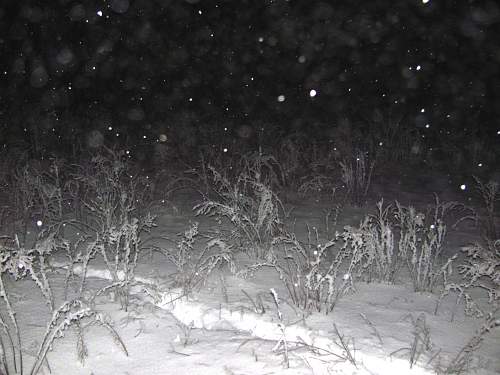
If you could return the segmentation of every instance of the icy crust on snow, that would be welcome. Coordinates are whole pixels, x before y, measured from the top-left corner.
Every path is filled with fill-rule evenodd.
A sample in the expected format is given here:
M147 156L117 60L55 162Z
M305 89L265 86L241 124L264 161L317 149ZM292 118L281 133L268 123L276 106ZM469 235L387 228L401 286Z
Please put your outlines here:
M306 349L295 355L301 358L311 369L315 375L322 374L384 375L399 374L436 374L432 369L428 370L415 365L410 370L408 360L388 356L374 345L369 354L364 346L361 351L357 346L354 351L356 366L338 357L345 358L346 354L335 341L327 337L325 332L310 329L297 325L285 325L284 331L278 320L273 320L267 315L257 314L247 310L230 310L219 305L219 307L210 306L182 295L181 289L171 289L167 291L159 290L157 280L136 275L134 279L134 286L131 291L137 296L172 314L178 321L187 326L198 329L213 330L228 329L248 333L256 338L277 343L275 347L284 339L292 346L296 343L300 343L305 346L309 346L321 354L316 354L311 350ZM112 280L112 275L108 270L89 267L86 272L86 277L90 277L108 280ZM72 270L76 274L82 274L83 268L79 265L75 265ZM120 271L117 276L123 281L125 275ZM64 264L53 264L53 266L65 268Z

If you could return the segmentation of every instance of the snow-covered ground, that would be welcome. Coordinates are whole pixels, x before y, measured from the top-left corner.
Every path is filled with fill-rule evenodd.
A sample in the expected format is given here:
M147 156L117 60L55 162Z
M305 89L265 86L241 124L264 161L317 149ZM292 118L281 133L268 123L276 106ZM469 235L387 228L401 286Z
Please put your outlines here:
M83 335L88 354L84 362L79 361L75 329L69 329L63 337L55 340L40 373L87 375L127 374L131 375L148 374L235 374L239 375L290 374L434 374L436 368L445 367L475 333L484 321L465 316L462 307L455 308L455 298L446 299L436 316L434 312L437 295L413 293L410 281L402 279L394 286L377 283L358 284L357 292L343 297L332 312L306 315L288 302L288 296L276 272L264 269L251 278L238 278L225 269L216 270L200 290L188 297L180 296L180 290L169 288L175 268L159 252L142 256L136 275L138 283L132 290L132 297L127 311L121 310L112 293L105 293L97 298L95 308L111 323L126 347L128 356L103 327L95 326L84 330ZM18 313L26 363L32 361L51 314L37 288L27 279L13 282L6 278L9 292ZM200 221L201 233L218 225L208 218L195 217L190 209L192 202L180 196L179 201L167 206L158 218L154 234L174 238L186 229L190 221ZM466 373L491 374L500 373L500 331L496 329L486 336L481 348L474 354L473 368ZM294 202L295 229L305 231L305 223L323 230L325 202L313 201ZM453 253L476 238L475 229L465 224L457 231L449 230L446 251ZM98 290L109 283L109 274L97 257L88 270L87 290ZM64 257L54 257L50 281L57 298L61 302L65 278ZM340 216L338 226L357 223L373 206L355 210L345 209ZM416 350L420 356L410 369L410 360L416 332L431 338L428 347ZM419 204L420 195L399 197L405 203ZM270 289L279 295L281 320ZM263 308L256 309L252 301L260 300ZM76 278L69 289L79 288ZM290 368L285 367L287 354Z

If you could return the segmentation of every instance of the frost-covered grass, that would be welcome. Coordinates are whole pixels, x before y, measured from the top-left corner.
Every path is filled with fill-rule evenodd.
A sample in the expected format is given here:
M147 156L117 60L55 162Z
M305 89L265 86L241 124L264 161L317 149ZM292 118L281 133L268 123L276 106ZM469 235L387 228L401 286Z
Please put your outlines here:
M169 203L160 201L152 178L140 175L121 153L107 151L62 174L56 165L15 174L4 194L12 194L10 212L18 212L11 225L3 227L0 248L0 369L4 374L68 373L77 374L100 373L159 374L169 372L187 373L386 374L441 374L494 373L500 369L498 289L500 276L498 239L483 240L478 231L461 220L457 226L471 238L463 244L447 218L449 213L460 215L456 201L433 200L426 211L422 197L405 206L401 203L358 206L366 199L371 177L363 171L354 208L342 202L333 223L324 220L325 206L339 207L332 193L310 202L305 194L293 209L282 202L280 192L285 189L287 170L296 170L291 164L283 168L276 158L259 153L245 156L239 170L216 170L208 165L191 191L205 191L201 197L192 193L172 195ZM488 217L485 225L496 222Z

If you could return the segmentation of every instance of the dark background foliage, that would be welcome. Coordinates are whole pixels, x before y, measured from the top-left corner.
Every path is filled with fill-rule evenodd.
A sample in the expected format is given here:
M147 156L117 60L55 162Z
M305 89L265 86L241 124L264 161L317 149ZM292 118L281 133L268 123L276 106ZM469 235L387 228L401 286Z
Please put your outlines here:
M235 137L269 139L296 132L321 140L334 138L336 129L346 122L361 140L374 127L383 127L398 119L410 131L426 138L426 147L439 147L443 141L464 146L473 138L491 147L498 143L500 88L500 4L491 0L394 1L384 0L316 1L256 0L85 0L3 0L0 5L0 141L6 145L22 142L30 146L35 155L43 154L55 147L88 147L88 133L97 130L108 142L134 148L157 142L161 134L167 135L169 140L187 146L215 143Z

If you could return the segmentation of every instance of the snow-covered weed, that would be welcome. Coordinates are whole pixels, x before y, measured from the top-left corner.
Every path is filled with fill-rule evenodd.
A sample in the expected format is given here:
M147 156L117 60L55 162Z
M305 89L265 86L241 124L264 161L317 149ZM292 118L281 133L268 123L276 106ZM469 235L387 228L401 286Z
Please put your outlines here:
M434 205L427 215L417 212L413 206L405 207L396 202L395 219L400 232L399 237L399 256L406 261L412 279L414 290L418 292L432 292L439 280L445 279L447 274L451 272L451 264L455 257L454 256L444 261L442 258L442 254L447 227L445 223L445 216L452 210L460 206L455 202L440 202L436 195Z
M21 340L21 332L18 324L16 310L9 296L4 279L9 276L16 280L29 277L41 292L52 313L52 317L48 323L35 357L35 361L30 366L27 372L31 375L37 374L46 361L46 355L51 348L55 340L64 336L64 332L71 326L90 319L92 324L99 324L108 330L126 352L125 346L109 323L104 321L97 312L86 306L78 299L64 302L59 308L55 309L53 293L48 278L48 257L58 249L65 247L65 241L59 240L54 233L46 237L39 238L32 249L26 249L22 247L17 237L10 241L3 241L0 247L0 298L4 305L7 317L0 313L0 373L8 375L25 373L26 364L22 357L26 348Z
M390 220L393 208L390 204L383 208L383 199L377 205L377 214L366 216L358 228L346 227L346 231L345 235L350 239L352 246L357 247L359 252L362 254L360 268L358 272L358 277L363 280L369 282L373 280L381 281L391 283L395 281L396 275L401 265L394 237L394 227Z
M75 276L74 267L81 265L81 272L79 272L80 284L77 296L81 298L85 290L86 277L90 262L97 256L101 256L111 279L111 284L106 287L107 291L115 289L122 308L126 310L128 306L130 290L135 280L135 272L139 258L144 249L144 242L141 236L155 226L154 217L148 214L140 221L133 217L131 222L124 221L121 225L109 228L108 232L96 233L78 238L73 244L67 244L65 253L69 260L66 274L65 289L65 298L68 293L68 287L70 279Z
M155 217L146 211L152 200L152 187L148 180L133 174L132 167L124 153L107 150L107 153L95 155L88 164L81 166L74 179L78 182L83 208L83 219L78 224L80 230L90 241L92 247L85 247L85 253L70 254L71 263L82 261L85 271L89 261L97 254L101 255L112 278L112 284L117 286L118 295L123 308L127 308L130 284L134 281L135 270L139 256L143 248L143 240L140 235L146 233L155 225ZM82 292L85 273L82 279Z
M282 203L275 193L265 184L246 174L240 174L233 183L227 178L214 169L210 167L213 178L213 190L216 196L212 198L207 196L204 201L194 207L196 214L201 215L214 216L221 224L223 219L227 219L233 227L232 234L228 240L242 250L261 259L267 257L273 236L279 232L282 226L282 221L284 210Z
M242 292L247 298L251 303L253 307L253 311L257 314L261 315L265 313L266 312L266 308L263 301L262 296L259 292L254 299L246 292L246 291L242 289Z
M125 153L108 150L107 153L95 155L88 163L83 163L75 174L74 179L79 185L79 198L83 207L83 220L95 232L105 232L120 223L124 222L126 217L130 223L132 217L138 217L149 208L152 202L152 186L147 178L137 175L134 171L133 167L126 157Z
M140 253L143 250L141 242L140 234L147 231L155 225L154 221L154 217L148 214L143 218L141 222L136 218L132 218L129 223L127 219L118 226L112 226L104 239L103 246L99 248L104 259L106 265L112 276L113 283L120 282L124 282L124 287L117 288L122 307L126 309L128 305L129 293L130 286L134 281L135 271Z
M198 223L194 223L182 234L182 238L177 243L175 249L159 249L175 266L177 271L174 277L174 286L183 288L183 294L187 294L192 293L193 289L204 283L208 277L216 267L228 264L232 273L236 273L236 265L234 260L232 247L220 238L210 238L204 248L200 251L195 248L195 242L199 234L198 229Z
M57 223L62 221L65 213L66 199L66 192L65 181L61 172L61 170L65 168L64 162L59 159L53 159L47 171L39 172L39 176L37 190L42 208L42 212L41 216L46 223L47 224Z
M281 280L286 288L293 304L306 311L325 311L325 313L332 311L340 298L349 292L354 290L354 281L352 277L356 272L360 259L357 247L352 247L347 239L338 234L330 240L322 244L316 231L314 241L309 231L308 243L304 244L296 238L295 234L286 232L273 240L273 245L267 261L249 266L239 273L243 276L247 276L264 267L271 267L277 271Z
M55 340L63 338L66 331L72 326L76 326L80 332L77 345L79 358L83 361L88 354L86 350L82 333L82 328L86 328L93 325L98 325L106 329L120 349L128 356L128 352L125 345L118 334L107 320L101 314L87 306L80 300L65 301L59 308L55 310L50 321L48 322L47 327L36 355L35 360L29 372L30 375L36 375L40 370L46 360L47 353L50 351Z
M39 220L43 223L44 227L59 224L64 218L69 211L66 177L60 172L65 166L61 159L53 159L50 165L46 166L37 161L29 161L23 166L21 166L11 172L9 179L8 188L6 194L9 198L8 204L11 214L10 221L13 226L9 228L11 232L18 233L23 244L27 239L27 233L31 223Z
M32 249L26 249L21 246L19 239L15 236L14 240L6 241L0 245L0 297L5 307L7 314L7 318L0 314L0 323L3 334L0 332L0 369L5 374L21 374L23 371L23 357L21 335L17 320L15 308L10 299L4 281L4 277L12 276L14 280L18 280L27 276L31 278L35 284L40 290L51 310L54 308L54 301L51 288L47 276L47 269L46 258L57 246L54 238L43 239L39 245Z
M56 250L64 247L64 241L60 239L54 234L51 234L46 237L41 237L37 240L32 248L26 248L22 245L17 236L12 239L6 239L0 246L0 269L2 275L11 275L16 281L28 276L34 282L42 294L51 311L54 307L54 300L52 290L48 279L49 257ZM2 290L3 286L0 290L6 296L6 292Z
M318 173L314 173L316 174L306 176L300 179L301 182L298 188L298 192L301 197L307 197L311 195L316 196L319 194L328 194L332 200L336 198L338 186L337 185L334 178L324 174Z
M23 167L15 170L12 175L12 181L10 185L11 189L10 194L11 217L12 225L11 231L20 234L23 244L27 239L28 226L33 217L42 213L38 191L38 188L41 183L38 169L29 164Z
M344 235L357 250L360 255L359 267L355 277L368 282L373 280L394 283L400 269L405 265L409 271L415 291L422 292L432 292L439 280L446 280L447 276L451 271L451 265L456 256L453 256L446 260L442 259L442 254L446 233L445 217L453 210L462 206L454 202L441 202L437 197L432 209L426 214L419 212L412 206L405 207L396 201L394 205L383 206L383 200L377 204L377 214L365 216L358 229L347 225Z
M285 183L285 174L278 160L274 156L263 153L261 149L257 152L253 152L243 155L240 162L242 173L255 180L255 182L261 183L273 189L281 188Z
M275 266L280 274L280 279L284 282L295 305L307 311L314 310L327 312L332 311L338 300L340 298L353 288L351 273L355 264L350 257L350 249L346 246L342 246L331 260L328 254L333 253L333 248L340 239L339 235L324 243L320 243L317 233L314 243L310 234L307 245L302 244L294 234L289 234L279 237L274 240L275 247L281 249L274 254L282 254L282 260L278 256ZM345 260L349 263L348 269L344 270L342 266Z
M282 312L280 306L281 301L275 289L271 288L270 290L276 309L278 325L281 335L274 346L273 351L279 354L283 355L283 364L285 368L290 368L290 353L303 349L319 356L328 355L343 362L348 361L357 370L356 351L354 338L349 338L342 334L340 332L335 323L333 325L333 329L336 336L334 340L332 340L332 344L342 351L340 354L333 348L318 347L305 342L300 336L296 336L296 340L290 340L287 336L287 326Z
M281 334L281 338L277 342L273 349L274 352L281 352L283 355L283 362L284 368L290 368L289 351L289 346L286 335L286 326L283 320L283 315L280 308L280 300L278 295L275 289L271 288L270 291L274 302L276 307L276 311L279 323L278 324Z
M481 317L488 315L487 311L498 310L500 299L500 240L495 241L490 241L484 245L477 243L463 248L463 251L466 255L465 262L457 267L458 271L462 278L460 282L446 282L443 290L436 306L436 313L442 300L453 291L457 294L456 306L463 300L466 315ZM487 306L481 306L472 295L472 290L483 291L487 297Z
M486 335L488 334L494 329L500 326L500 318L498 314L498 309L487 314L482 325L481 326L459 351L454 358L445 365L439 365L436 369L437 374L456 375L472 373L475 369L476 352L481 346Z
M407 316L410 319L413 326L412 338L411 343L409 347L402 348L392 353L391 352L391 357L397 353L403 352L408 353L408 357L409 365L410 369L417 364L425 352L430 352L432 348L432 344L430 336L430 329L426 322L425 314L421 313L416 319L411 314Z

